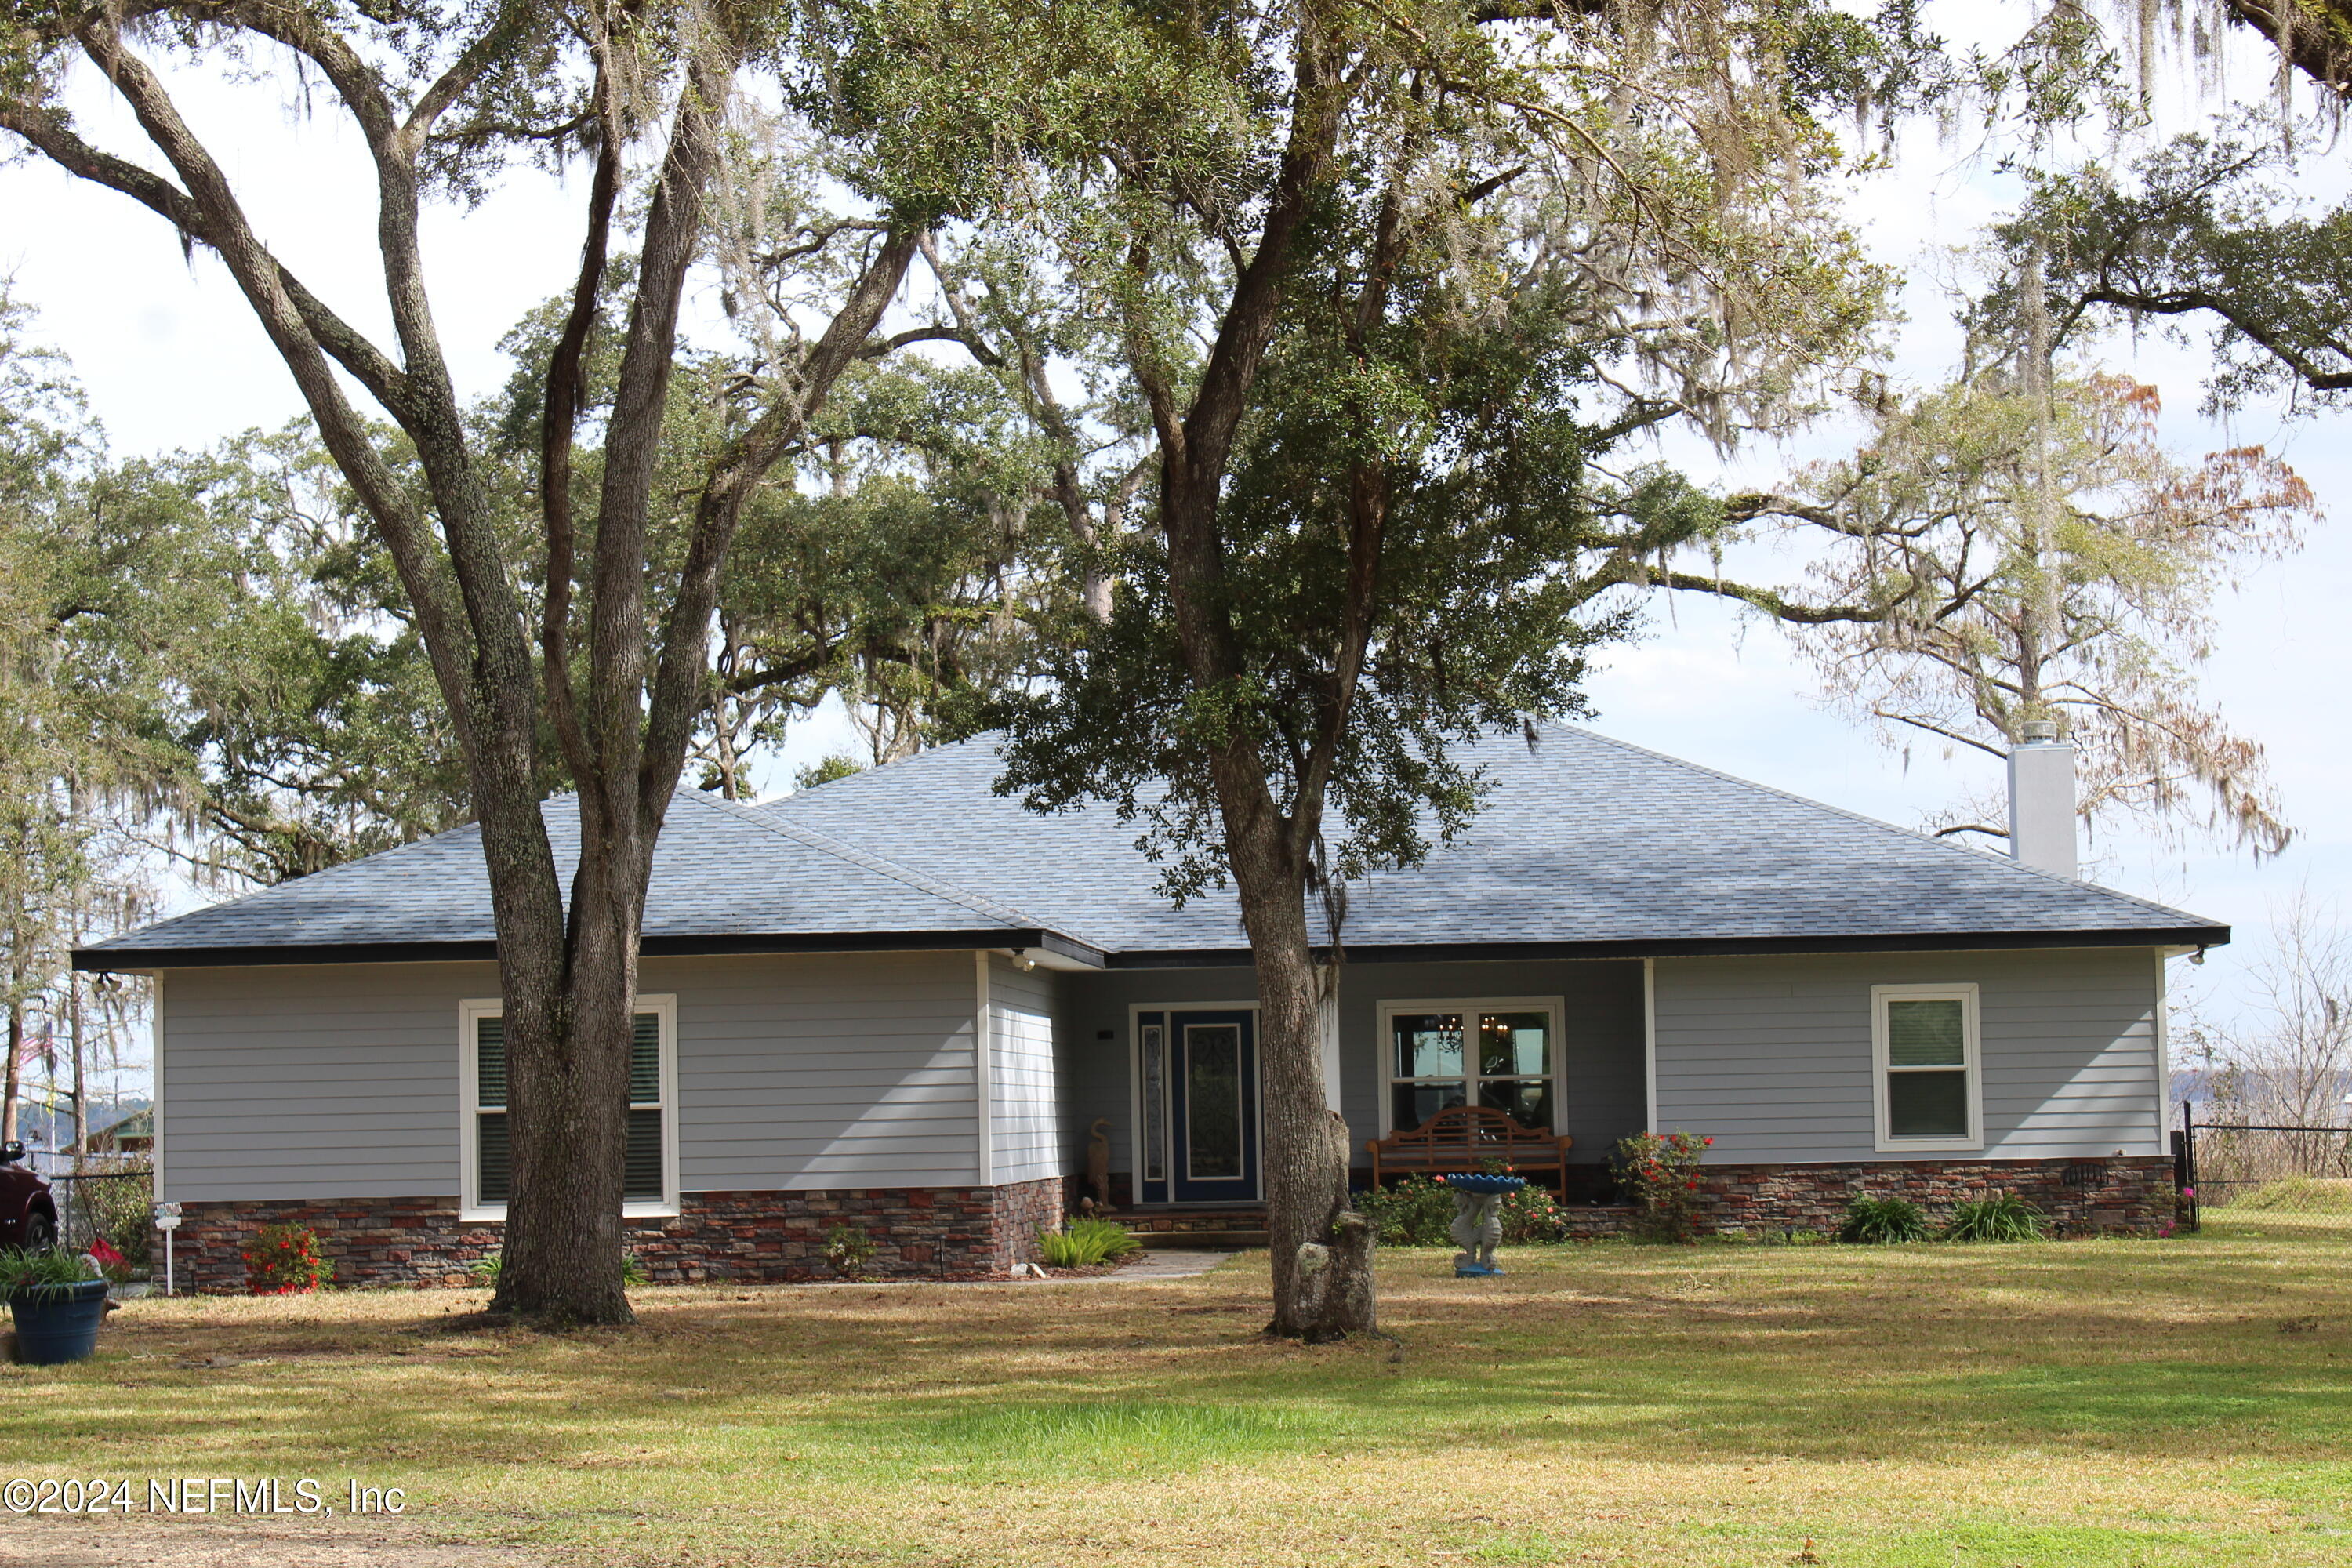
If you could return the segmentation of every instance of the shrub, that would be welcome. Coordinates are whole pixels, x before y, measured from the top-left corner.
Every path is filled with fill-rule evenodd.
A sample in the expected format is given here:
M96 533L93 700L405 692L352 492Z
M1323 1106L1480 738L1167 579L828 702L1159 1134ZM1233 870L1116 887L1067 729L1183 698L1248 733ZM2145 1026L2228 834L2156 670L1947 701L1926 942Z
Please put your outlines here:
M1410 1174L1392 1186L1370 1188L1351 1197L1351 1205L1373 1225L1378 1241L1383 1245L1403 1247L1442 1245L1448 1240L1446 1232L1456 1210L1452 1189L1430 1177Z
M1451 1245L1448 1230L1456 1212L1454 1189L1430 1176L1408 1175L1391 1187L1372 1188L1353 1194L1349 1203L1372 1223L1380 1244L1402 1247ZM1569 1213L1550 1191L1532 1185L1506 1196L1500 1209L1506 1245L1551 1244L1565 1240Z
M1501 1206L1504 1245L1554 1245L1567 1240L1569 1212L1550 1190L1534 1184L1507 1196Z
M1063 1231L1041 1230L1038 1234L1040 1258L1049 1268L1093 1268L1128 1256L1140 1249L1141 1244L1132 1234L1113 1221L1097 1218L1081 1218L1070 1221Z
M125 1270L146 1267L154 1233L151 1180L144 1171L133 1175L110 1175L82 1180L73 1184L91 1233L103 1238L121 1255Z
M1941 1239L1958 1242L2017 1242L2042 1239L2047 1216L2037 1206L2012 1193L1997 1192L1990 1196L1957 1205L1941 1233Z
M311 1227L293 1223L263 1225L252 1247L241 1254L247 1268L249 1292L257 1295L307 1293L332 1281L332 1265L320 1255L318 1238Z
M843 1279L854 1279L861 1277L875 1250L872 1240L863 1229L837 1223L828 1230L823 1250L826 1262Z
M1874 1244L1908 1243L1927 1240L1931 1233L1925 1215L1914 1202L1898 1196L1874 1198L1858 1193L1850 1199L1837 1239L1846 1243Z
M23 1298L34 1300L62 1293L67 1288L93 1278L89 1263L81 1255L60 1248L13 1249L0 1251L0 1300Z
M1633 1232L1644 1239L1679 1243L1694 1239L1701 1184L1698 1173L1705 1151L1714 1140L1681 1131L1664 1134L1645 1131L1624 1138L1618 1144L1612 1160L1622 1185L1633 1195L1639 1208Z

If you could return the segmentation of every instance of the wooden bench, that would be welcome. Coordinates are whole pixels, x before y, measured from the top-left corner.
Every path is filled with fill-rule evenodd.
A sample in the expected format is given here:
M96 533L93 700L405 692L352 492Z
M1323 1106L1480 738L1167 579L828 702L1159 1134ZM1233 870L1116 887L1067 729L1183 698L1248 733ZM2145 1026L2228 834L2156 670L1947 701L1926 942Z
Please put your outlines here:
M1527 1128L1501 1110L1464 1104L1438 1111L1419 1128L1367 1142L1373 1185L1380 1185L1384 1171L1393 1173L1476 1172L1486 1161L1500 1161L1520 1174L1547 1171L1553 1173L1555 1188L1565 1185L1570 1137Z

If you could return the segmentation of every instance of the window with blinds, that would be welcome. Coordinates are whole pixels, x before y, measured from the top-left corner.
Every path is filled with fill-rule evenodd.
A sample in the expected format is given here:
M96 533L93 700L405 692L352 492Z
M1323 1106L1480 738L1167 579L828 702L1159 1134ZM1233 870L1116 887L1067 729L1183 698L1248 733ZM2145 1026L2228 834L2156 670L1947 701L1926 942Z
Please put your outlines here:
M627 1141L625 1166L625 1202L656 1206L673 1200L667 1189L669 1108L665 1098L667 1035L664 1014L649 1010L635 1014L628 1085ZM468 1209L497 1208L511 1201L512 1159L508 1110L509 1075L502 1016L492 1011L476 1011L472 1022L471 1117L473 1127L470 1192L465 1195Z
M1879 1148L1888 1151L1910 1148L1979 1146L1981 1138L1976 988L1968 986L1879 986L1874 988L1874 1042L1876 1059Z

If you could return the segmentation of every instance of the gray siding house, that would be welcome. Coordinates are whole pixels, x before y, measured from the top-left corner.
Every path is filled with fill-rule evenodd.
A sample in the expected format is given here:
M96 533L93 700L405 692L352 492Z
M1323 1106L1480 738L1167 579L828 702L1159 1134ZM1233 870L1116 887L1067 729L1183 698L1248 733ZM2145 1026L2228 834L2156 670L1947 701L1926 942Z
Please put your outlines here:
M1709 1208L1730 1231L1829 1225L1855 1189L1941 1201L1993 1187L2023 1191L2078 1228L2148 1229L2170 1213L2163 970L2168 958L2228 941L2228 927L2074 879L2068 746L2021 747L2011 788L2029 864L1927 838L1575 729L1554 726L1478 748L1492 792L1472 831L1425 866L1352 889L1339 994L1326 1026L1328 1080L1359 1149L1453 1104L1485 1104L1575 1140L1565 1194L1592 1233L1621 1220L1605 1161L1616 1140L1644 1128L1709 1134ZM793 1279L821 1272L827 1233L850 1226L876 1243L876 1272L964 1278L1010 1269L1072 1203L1097 1127L1110 1142L1110 1200L1139 1226L1246 1228L1260 1195L1253 972L1229 896L1171 908L1127 826L1104 808L1039 816L992 793L997 757L982 737L755 807L682 794L660 842L646 924L627 1192L635 1249L657 1278ZM158 1195L184 1205L179 1256L204 1289L240 1288L246 1238L270 1219L316 1226L345 1281L453 1281L498 1243L508 1188L496 949L477 835L467 828L173 919L77 952L79 967L156 976ZM576 817L563 800L547 808L560 852L576 853Z

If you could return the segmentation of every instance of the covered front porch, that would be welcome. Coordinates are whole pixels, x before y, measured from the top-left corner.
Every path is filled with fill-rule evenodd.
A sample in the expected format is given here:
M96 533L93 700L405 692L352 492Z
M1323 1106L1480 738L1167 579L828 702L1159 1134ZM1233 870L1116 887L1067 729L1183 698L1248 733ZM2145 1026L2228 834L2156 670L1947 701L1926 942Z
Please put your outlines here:
M1640 961L1349 963L1325 1031L1325 1078L1348 1129L1357 1184L1371 1180L1368 1142L1416 1128L1450 1106L1486 1106L1520 1124L1573 1140L1562 1196L1572 1204L1609 1203L1615 1196L1605 1162L1618 1140L1645 1126L1644 973ZM1144 970L1064 971L1051 975L1064 1126L1076 1133L1074 1170L1087 1170L1085 1141L1097 1131L1108 1144L1108 1200L1146 1235L1261 1231L1264 1181L1257 1012L1252 970L1240 964Z

